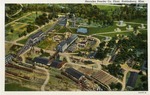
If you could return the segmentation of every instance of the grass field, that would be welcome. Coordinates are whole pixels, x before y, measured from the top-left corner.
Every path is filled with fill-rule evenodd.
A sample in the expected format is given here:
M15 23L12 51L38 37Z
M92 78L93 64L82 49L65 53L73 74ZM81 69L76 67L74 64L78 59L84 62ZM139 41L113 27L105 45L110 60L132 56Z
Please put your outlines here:
M32 13L32 14L19 20L16 22L12 23L12 24L7 26L6 28L5 26L5 31L6 37L5 37L7 41L13 40L12 41L20 37L17 35L24 33L22 32L26 31L26 28L28 24L32 24L30 25L34 24L36 15L36 13ZM43 14L40 12L38 12L37 16ZM11 28L12 29L14 30L12 34L11 32Z
M100 35L113 37L117 35L118 34L126 35L130 35L134 32L117 32L113 33L105 34L100 34Z
M138 77L136 81L135 87L138 87L139 84L142 83L141 79L139 79L143 76L142 75L138 75Z
M6 35L5 39L8 41L12 41L20 37L17 35L24 33L22 32L26 31L26 26L28 25L24 24L16 23L12 23L12 24L7 26L6 28L5 26L5 35ZM11 28L12 29L14 30L12 34L11 32Z
M50 88L50 90L55 91L59 91L57 90L62 91L63 89L63 91L71 89L75 89L73 90L77 89L77 87L75 83L75 82L68 78L62 75L60 70L53 68L51 68L50 71L50 79L48 85ZM56 75L62 77L62 80L56 77Z
M23 39L19 41L17 41L18 43L25 44L26 43L28 39L26 38L24 39Z
M49 23L42 28L41 30L44 32L46 32L50 27L51 29L51 26L55 23L52 22L50 23Z
M30 24L35 24L35 18L42 14L41 12L38 12L36 16L36 13L33 13L26 17L22 19L21 19L18 21L16 22L20 22Z
M13 83L9 83L11 84L5 84L5 91L33 91L35 90L25 87L23 87L19 84Z
M10 49L12 46L13 45L9 43L5 43L5 55L9 54L10 50Z
M56 47L57 43L52 40L52 37L48 37L50 38L47 38L39 43L40 44L37 44L38 47L43 49L52 50Z

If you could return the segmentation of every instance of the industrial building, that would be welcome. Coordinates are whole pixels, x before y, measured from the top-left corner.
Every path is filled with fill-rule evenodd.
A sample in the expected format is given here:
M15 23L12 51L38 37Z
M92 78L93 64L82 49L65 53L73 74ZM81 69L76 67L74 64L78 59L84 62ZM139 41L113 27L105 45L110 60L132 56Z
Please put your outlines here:
M42 64L47 65L49 61L48 59L39 57L36 57L32 60L36 63L38 63Z
M135 72L131 72L127 82L126 86L134 87L136 83L136 81L138 77L138 73Z
M58 60L54 60L50 63L50 67L59 68L61 68L65 63L65 62ZM48 65L49 61L48 59L39 57L36 57L33 59L34 63L37 63L41 64Z
M83 75L82 73L78 71L73 68L67 68L65 71L66 73L70 75L79 80Z
M14 57L12 54L9 54L5 56L5 64L7 64L11 62Z
M52 67L56 68L60 68L66 63L64 62L59 60L56 60L52 61L53 62L49 65Z
M44 32L40 31L38 31L38 32L31 36L29 40L30 40L30 44L34 45L35 44L43 39L44 39L45 35Z
M66 17L62 17L64 18L60 21L59 20L59 25L64 26L66 26L67 22L67 18Z
M79 37L77 35L73 35L66 40L61 42L57 47L57 51L62 52L64 52L75 40Z

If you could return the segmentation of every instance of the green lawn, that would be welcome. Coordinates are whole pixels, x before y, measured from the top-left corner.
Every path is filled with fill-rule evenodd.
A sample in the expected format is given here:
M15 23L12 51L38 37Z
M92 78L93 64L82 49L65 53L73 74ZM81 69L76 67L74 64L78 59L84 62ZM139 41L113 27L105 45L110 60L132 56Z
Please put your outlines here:
M123 33L119 32L117 32L115 33L104 34L100 34L100 35L113 37L117 35L118 34L126 35L130 35L134 32L121 32Z
M76 31L78 30L75 28L70 28L68 29L64 27L62 28L57 32L60 33L71 32L71 33L78 34Z
M63 28L58 31L58 33L63 33L67 32L67 29L63 27Z
M19 41L17 41L18 43L25 44L26 43L28 39L26 38L27 39L23 39Z
M139 84L142 83L141 79L139 79L143 76L142 75L138 75L138 77L136 81L135 87L138 87Z
M17 35L24 33L22 32L26 31L26 26L28 25L24 24L16 23L12 23L12 24L7 26L6 28L5 26L5 35L6 35L5 39L8 41L12 41L20 37ZM12 28L14 31L12 33L10 32L11 30Z
M92 27L90 28L89 26L88 31L90 32L87 33L88 35L98 33L110 32L115 31L113 30L117 28L117 27L115 23L114 24L113 26L101 27Z
M9 54L10 50L10 49L13 45L14 44L6 43L5 41L5 55Z
M61 90L65 91L66 90L70 88L73 89L75 88L76 90L76 86L75 82L65 76L61 74L61 71L55 68L51 68L50 71L50 79L48 84L51 89L49 89L53 91L54 90L58 91L58 90L62 91ZM56 75L62 77L62 80L56 77ZM67 85L63 82L67 82L68 84L68 86L66 86ZM67 89L65 88L67 87Z
M44 32L46 32L47 29L48 31L49 27L50 29L53 24L52 22L44 26L41 30Z
M56 47L57 43L52 40L52 37L49 37L47 38L39 43L40 44L37 44L38 47L43 49L52 50Z
M36 13L33 13L28 16L23 18L16 22L20 22L30 24L35 24L35 19L37 15L37 17L43 13L39 12L38 12L36 16Z
M105 37L100 36L96 35L97 36L93 36L101 40L105 38Z
M23 87L19 84L13 83L9 83L11 84L5 84L5 91L33 91L35 90L25 87Z

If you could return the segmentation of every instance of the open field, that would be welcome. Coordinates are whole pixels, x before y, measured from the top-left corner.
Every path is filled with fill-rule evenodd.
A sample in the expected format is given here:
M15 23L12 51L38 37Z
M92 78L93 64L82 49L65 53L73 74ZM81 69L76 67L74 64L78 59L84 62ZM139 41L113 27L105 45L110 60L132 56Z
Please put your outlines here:
M67 91L72 89L75 90L78 88L75 82L68 78L62 75L60 70L53 68L51 68L50 71L50 78L49 82L47 86L48 86L49 90L54 91L59 91L57 90L62 91Z
M20 23L14 22L16 23L12 23L12 24L7 26L6 28L5 26L6 31L5 29L5 36L6 34L5 40L9 41L13 41L17 39L21 36L24 36L26 32L27 28L28 25L24 23ZM34 26L32 27L36 28L36 26ZM13 28L13 32L11 32L12 30ZM20 36L19 37L19 35L20 35Z
M5 91L35 91L33 89L25 87L23 87L19 84L13 83L9 83L11 84L5 84Z
M9 43L5 43L5 55L9 54L10 50L10 49L12 46L13 45Z
M41 30L44 32L45 32L55 23L53 21L49 21L51 22L49 23L42 28Z
M50 37L48 38L47 38L39 43L37 46L40 48L50 50L52 50L56 47L57 43L53 41L51 37Z
M19 40L18 43L25 44L28 39L26 37L25 39Z
M11 41L15 40L19 38L19 35L22 35L23 36L25 31L27 30L27 25L32 25L35 27L37 27L33 25L35 24L35 21L36 13L33 13L28 16L21 19L16 22L14 22L11 24L5 27L5 31L6 37L5 39L8 41L10 41L11 39ZM43 14L40 12L38 12L37 16ZM13 29L13 32L10 31Z
M44 83L46 76L45 71L44 71L41 69L36 68L34 69L33 70L32 65L26 64L18 64L20 65L16 64L18 65L14 64L16 65L11 64L7 64L5 73L6 75L7 84L12 83L13 83L15 82L13 81L17 79L19 81L14 83L17 83L18 83L18 86L17 85L15 89L12 90L19 90L19 87L21 86L24 87L30 88L31 89L27 89L27 90L34 89L36 90L37 88L37 90L40 89L41 85ZM11 89L11 87L10 85L7 89L9 89L7 90ZM24 90L25 89L26 91L26 89L27 88L24 88L20 89L20 90ZM10 79L11 77L11 81ZM20 86L19 85L20 84L21 84Z
M22 24L18 23L14 22L16 23L12 23L12 24L7 26L6 28L5 26L5 30L6 38L5 38L7 41L11 41L16 39L19 38L19 34L22 34L25 30L26 32L26 28L27 24L24 24L20 23ZM11 32L11 29L13 29L13 32Z
M130 35L134 32L113 32L115 33L103 34L99 34L103 36L108 36L113 37L117 35L118 34L126 35Z
M20 22L30 24L35 24L35 18L42 14L41 12L37 12L37 14L35 13L30 14L29 16L25 17L22 19L21 19L18 21L16 22Z

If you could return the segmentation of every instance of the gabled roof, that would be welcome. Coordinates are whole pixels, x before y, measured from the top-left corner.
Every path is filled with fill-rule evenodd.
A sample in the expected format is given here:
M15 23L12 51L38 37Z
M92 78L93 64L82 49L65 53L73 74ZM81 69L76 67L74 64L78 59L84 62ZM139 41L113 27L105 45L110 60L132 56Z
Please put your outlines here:
M77 79L79 79L82 75L83 77L83 73L82 73L78 71L73 68L68 68L64 71L69 74Z
M37 57L35 57L33 61L37 63L46 64L44 65L48 64L49 60L45 58Z
M67 44L70 44L73 40L77 38L77 35L74 34L66 40Z
M63 46L66 44L66 41L63 41L58 45Z
M38 32L34 34L29 38L33 39L44 33L45 32L39 31Z
M134 72L131 72L130 74L130 78L129 76L128 81L126 85L129 86L134 87L138 76L138 73Z
M52 67L58 68L58 65L61 64L62 61L58 60L57 61L55 60L49 65Z

